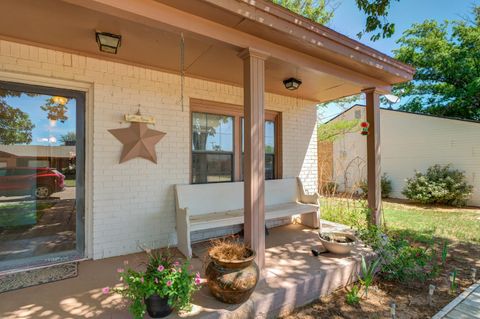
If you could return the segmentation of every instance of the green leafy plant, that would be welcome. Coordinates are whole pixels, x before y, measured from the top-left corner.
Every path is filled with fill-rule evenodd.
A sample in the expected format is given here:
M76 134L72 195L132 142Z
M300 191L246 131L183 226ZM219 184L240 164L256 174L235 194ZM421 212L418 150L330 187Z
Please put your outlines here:
M360 283L364 286L365 292L365 298L368 299L368 290L370 286L371 286L373 282L375 277L375 273L379 265L380 261L380 259L376 259L367 266L366 260L365 259L363 255L362 257L361 270L362 274L359 278Z
M384 173L381 177L381 188L382 198L388 198L390 195L392 191L392 183L390 179L386 173ZM366 180L364 180L359 183L359 187L362 191L362 193L366 198L368 194L368 185Z
M458 285L456 282L457 273L457 269L456 268L451 272L450 277L450 293L452 294L456 294L457 289Z
M148 261L145 266L146 271L138 271L130 268L125 270L122 268L117 269L123 286L111 289L108 287L103 288L103 293L107 294L111 291L117 293L130 300L129 312L136 318L143 318L146 310L145 299L153 295L157 295L163 298L168 298L168 302L170 306L178 310L188 310L191 306L190 302L192 295L197 289L201 281L199 273L193 274L188 262L182 263L174 259L167 250L155 253L148 252Z
M428 168L426 173L416 172L414 177L407 179L405 188L402 193L409 199L426 204L444 204L456 206L464 206L471 195L473 190L473 186L467 183L464 172L454 169L449 165L442 166L437 164Z
M445 240L442 247L442 252L441 256L442 266L445 267L446 263L446 261L448 253L448 242Z
M359 304L360 300L359 291L360 293L360 286L358 285L353 285L351 289L352 290L347 291L346 298L346 300L347 304L351 305L355 305Z

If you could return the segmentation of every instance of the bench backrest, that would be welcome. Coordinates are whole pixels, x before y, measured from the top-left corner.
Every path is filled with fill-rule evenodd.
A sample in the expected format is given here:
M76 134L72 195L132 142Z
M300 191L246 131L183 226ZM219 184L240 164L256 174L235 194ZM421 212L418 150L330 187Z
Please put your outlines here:
M190 184L188 185L176 185L176 203L178 208L188 208L190 215L200 215L217 212L221 212L233 210L243 209L244 203L243 195L244 195L244 182L232 182L230 183ZM299 185L296 178L287 178L289 179L267 180L265 183L265 205L267 206L297 201L299 197L298 190Z

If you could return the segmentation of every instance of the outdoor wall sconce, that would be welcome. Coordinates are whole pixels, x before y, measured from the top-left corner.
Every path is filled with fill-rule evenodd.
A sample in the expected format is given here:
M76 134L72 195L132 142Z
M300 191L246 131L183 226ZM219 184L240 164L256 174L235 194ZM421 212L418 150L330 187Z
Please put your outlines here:
M97 31L96 34L96 42L98 43L100 51L112 54L117 54L118 48L120 47L121 41L121 35L118 35L105 32L101 32Z
M286 89L291 90L295 90L299 88L302 83L301 81L292 77L293 78L289 78L283 81L283 83Z

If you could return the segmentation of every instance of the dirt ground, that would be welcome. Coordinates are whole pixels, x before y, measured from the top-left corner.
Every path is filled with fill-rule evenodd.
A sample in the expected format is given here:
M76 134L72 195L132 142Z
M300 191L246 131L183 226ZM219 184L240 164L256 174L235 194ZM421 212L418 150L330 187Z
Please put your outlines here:
M395 301L396 307L396 315L398 319L430 318L473 283L471 276L473 266L477 269L477 281L480 276L480 244L453 243L450 247L449 253L445 267L441 267L440 273L436 278L423 282L416 282L405 284L384 281L377 277L375 284L369 290L368 299L362 298L359 304L355 306L348 305L345 301L345 297L348 287L339 290L328 296L320 298L320 300L299 309L283 319L292 319L296 318L303 319L335 319L346 318L350 319L369 318L392 318L390 311L390 304ZM449 293L449 274L453 269L457 269L458 288L455 294ZM428 302L428 291L430 283L436 286L431 306Z

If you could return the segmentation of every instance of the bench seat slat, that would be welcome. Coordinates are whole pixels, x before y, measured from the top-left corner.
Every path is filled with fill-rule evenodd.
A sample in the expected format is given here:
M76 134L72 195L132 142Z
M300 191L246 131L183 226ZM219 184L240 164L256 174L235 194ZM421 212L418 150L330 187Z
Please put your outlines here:
M225 212L218 212L201 215L191 215L190 220L191 230L202 230L226 226L241 224L244 222L244 209L239 210L233 210ZM296 203L289 203L267 206L265 210L266 215L266 219L271 219L313 212L318 211L318 205L295 202Z

